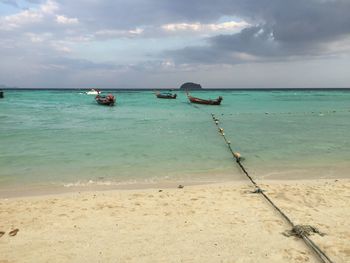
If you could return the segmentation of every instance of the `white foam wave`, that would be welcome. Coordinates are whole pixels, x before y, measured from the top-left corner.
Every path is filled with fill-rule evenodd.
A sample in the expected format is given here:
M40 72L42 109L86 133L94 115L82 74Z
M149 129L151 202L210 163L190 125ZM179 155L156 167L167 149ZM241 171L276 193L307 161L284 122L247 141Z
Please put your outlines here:
M99 181L90 180L86 181L81 181L66 183L63 184L63 186L68 188L73 187L79 187L96 186L117 186L134 184L138 183L135 181L126 181L122 182L110 181Z

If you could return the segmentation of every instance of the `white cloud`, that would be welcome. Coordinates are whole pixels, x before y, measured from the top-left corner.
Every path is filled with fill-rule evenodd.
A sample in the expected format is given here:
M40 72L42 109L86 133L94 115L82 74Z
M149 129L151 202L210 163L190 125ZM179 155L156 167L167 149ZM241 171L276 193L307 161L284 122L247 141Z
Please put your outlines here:
M134 35L138 35L142 34L144 30L140 28L136 28L135 30L131 30L127 31L129 33Z
M171 69L175 67L175 63L171 60L168 59L161 62L161 67L165 69Z
M238 29L242 29L242 28L250 26L250 24L244 21L240 22L230 21L231 22L227 22L216 24L212 24L204 25L204 28L208 27L210 29L214 31L227 30Z
M40 9L42 13L49 14L54 14L59 8L58 4L55 2L51 0L48 0L45 4L41 5Z
M135 28L137 29L129 30L108 30L110 29L104 30L100 30L95 33L96 36L99 37L105 38L122 37L132 37L140 35L144 32L144 30L140 28Z
M250 62L250 61L253 62L259 61L259 57L243 52L231 52L233 53L229 54L232 59L241 61Z
M25 10L15 14L9 15L2 17L0 17L0 30L6 31L10 31L27 25L38 23L43 21L45 17L49 16L55 13L59 8L57 3L51 0L48 0L48 1L41 5L39 8L35 9L31 9Z
M80 21L76 18L69 18L63 15L56 15L56 22L59 24L78 24L79 22Z
M57 51L65 53L70 53L72 52L71 48L67 47L67 43L63 41L52 41L51 44L52 47Z
M45 38L42 36L37 34L31 33L26 33L25 35L29 38L32 43L40 43L44 42Z
M231 31L237 29L241 29L250 25L246 22L244 21L240 22L230 21L228 22L213 24L189 23L180 23L166 24L160 27L165 31L170 32L187 31L208 32L227 31Z
M201 24L199 23L190 24L186 23L177 23L175 24L167 24L162 26L162 30L163 29L166 31L186 31L190 30L193 31L197 31L201 28Z
M9 15L2 18L0 18L0 29L7 31L15 29L24 25L40 22L42 20L43 16L42 14L36 11L28 10L24 10L26 11L23 11L13 15Z

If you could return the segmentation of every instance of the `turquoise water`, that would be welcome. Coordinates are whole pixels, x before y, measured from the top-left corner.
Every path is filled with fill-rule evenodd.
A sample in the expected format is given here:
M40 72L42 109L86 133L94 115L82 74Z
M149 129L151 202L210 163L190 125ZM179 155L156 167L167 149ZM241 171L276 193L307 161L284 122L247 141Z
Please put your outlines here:
M213 182L244 178L233 162L230 155L211 118L210 113L214 113L218 117L227 137L231 140L233 148L243 155L249 171L257 178L277 178L281 179L349 177L350 163L350 92L343 91L193 91L193 95L206 98L214 98L220 95L225 97L221 106L190 105L184 94L179 92L176 100L157 100L151 91L130 92L112 91L117 98L117 106L107 107L96 104L93 96L82 94L77 91L6 91L5 98L0 100L0 189L13 186L54 185L66 186L95 184L100 185L154 183L165 181L186 182Z

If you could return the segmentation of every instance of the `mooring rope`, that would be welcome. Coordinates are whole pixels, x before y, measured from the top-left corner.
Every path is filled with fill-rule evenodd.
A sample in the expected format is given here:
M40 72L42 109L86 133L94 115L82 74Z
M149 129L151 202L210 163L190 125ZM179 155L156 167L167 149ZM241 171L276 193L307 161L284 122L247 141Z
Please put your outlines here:
M229 149L232 155L241 169L255 187L256 188L254 192L262 195L282 216L292 227L291 233L292 231L296 237L302 238L305 243L308 247L312 249L322 262L327 263L334 263L308 236L308 232L306 229L310 226L299 225L295 225L289 217L269 198L260 187L249 174L241 162L241 156L238 152L234 152L231 146L231 142L225 137L224 129L219 126L219 119L215 117L214 113L211 113L213 120Z
M346 113L350 112L350 109L338 109L338 110L318 111L298 112L252 112L242 112L230 113L220 114L223 115L229 116L246 115L273 115L271 116L280 115L301 116L308 115L315 115L319 116L332 115L339 113Z

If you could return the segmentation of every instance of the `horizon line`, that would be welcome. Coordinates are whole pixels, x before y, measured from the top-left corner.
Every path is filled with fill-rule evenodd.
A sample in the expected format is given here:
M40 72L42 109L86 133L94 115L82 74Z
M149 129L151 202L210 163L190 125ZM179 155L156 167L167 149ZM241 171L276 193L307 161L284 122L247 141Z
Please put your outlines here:
M337 90L350 90L350 87L332 87L334 88L325 87L319 88L321 87L310 87L308 88L205 88L189 90L190 91L204 91L223 90L252 91L262 91L267 90L265 91L272 90L278 91L297 90L328 90L326 91L332 90L336 91ZM6 87L0 87L0 90L53 90L57 91L62 90L83 91L87 90L91 90L93 88L26 88L12 87L8 87L4 86ZM161 88L163 89L145 88L99 88L100 91L107 90L130 91L147 91L166 90L179 91L183 91L185 90L179 88L173 89L167 89Z

